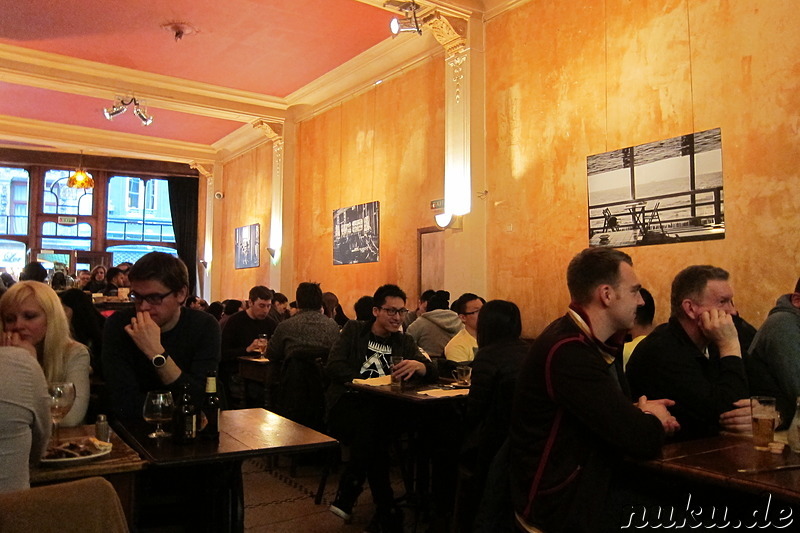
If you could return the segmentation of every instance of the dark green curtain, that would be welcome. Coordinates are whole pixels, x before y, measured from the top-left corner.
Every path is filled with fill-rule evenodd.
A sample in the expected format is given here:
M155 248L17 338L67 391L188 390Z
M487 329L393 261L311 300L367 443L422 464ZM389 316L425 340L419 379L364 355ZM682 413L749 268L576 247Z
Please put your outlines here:
M170 177L168 181L169 187L169 196L172 220L175 236L177 253L187 266L189 277L189 295L194 295L196 289L197 255L198 213L198 179L185 177Z

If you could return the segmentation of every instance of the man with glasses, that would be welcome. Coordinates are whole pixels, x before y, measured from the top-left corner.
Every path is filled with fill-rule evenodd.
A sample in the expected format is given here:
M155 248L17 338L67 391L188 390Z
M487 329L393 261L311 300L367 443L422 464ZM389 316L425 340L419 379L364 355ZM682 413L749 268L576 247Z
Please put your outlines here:
M455 363L467 363L473 361L475 353L478 347L477 340L478 313L485 303L484 299L473 293L465 293L460 296L453 305L453 310L457 313L459 318L464 325L464 329L458 332L446 345L444 351L444 355L446 359Z
M402 531L403 518L400 510L395 506L389 473L389 447L392 429L398 423L387 410L387 406L374 398L347 389L344 385L358 378L372 378L392 375L404 381L417 377L430 381L437 378L435 366L422 355L412 337L402 332L403 319L407 313L405 293L395 285L383 285L374 293L373 321L349 321L331 350L326 370L331 380L327 395L330 429L333 435L343 443L351 446L351 459L342 474L336 497L330 510L347 521L351 518L353 506L367 477L377 510L373 523L383 532ZM404 359L390 368L390 361L396 355Z
M195 401L202 399L207 372L217 370L220 359L220 332L218 324L212 315L182 306L188 295L188 272L182 260L165 253L151 252L139 259L129 270L130 296L135 304L135 310L115 312L106 322L103 339L103 365L109 396L109 413L121 418L140 418L147 390L169 389L176 398L185 382L189 383Z

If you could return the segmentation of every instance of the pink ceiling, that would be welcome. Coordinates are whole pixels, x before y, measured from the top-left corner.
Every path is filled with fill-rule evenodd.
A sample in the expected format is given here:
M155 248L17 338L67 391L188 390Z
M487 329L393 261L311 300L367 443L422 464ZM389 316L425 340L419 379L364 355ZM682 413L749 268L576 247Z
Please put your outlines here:
M0 42L11 45L278 97L284 97L387 38L391 13L355 0L131 0L112 2L105 0L56 1L50 0L0 0ZM6 115L205 144L211 144L240 127L239 123L149 107L155 119L151 126L143 127L131 110L109 122L102 116L102 108L110 106L112 95L106 100L5 83L0 80L0 115ZM162 25L174 21L186 22L198 31L177 41Z
M354 0L128 0L122 3L105 0L82 0L75 2L44 0L2 0L0 23L0 42L139 70L276 96L284 97L388 37L389 12ZM185 21L199 31L178 41L161 26L172 21Z
M0 115L7 115L19 117L126 133L130 133L204 144L211 144L242 126L239 122L203 117L161 109L149 108L147 112L155 117L151 125L144 127L139 119L133 115L133 108L109 121L103 116L103 108L110 107L113 101L81 96L0 82Z

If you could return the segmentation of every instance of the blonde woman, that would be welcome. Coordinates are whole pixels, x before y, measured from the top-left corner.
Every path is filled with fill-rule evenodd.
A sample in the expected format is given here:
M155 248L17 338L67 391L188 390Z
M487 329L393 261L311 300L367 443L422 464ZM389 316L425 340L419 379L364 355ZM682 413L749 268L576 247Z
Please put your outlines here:
M87 348L72 338L65 313L57 294L46 284L34 281L21 281L12 286L0 299L0 345L21 347L36 356L48 382L74 382L76 390L76 398L72 408L60 424L63 426L76 426L83 422L88 406L90 390L89 386L90 360Z

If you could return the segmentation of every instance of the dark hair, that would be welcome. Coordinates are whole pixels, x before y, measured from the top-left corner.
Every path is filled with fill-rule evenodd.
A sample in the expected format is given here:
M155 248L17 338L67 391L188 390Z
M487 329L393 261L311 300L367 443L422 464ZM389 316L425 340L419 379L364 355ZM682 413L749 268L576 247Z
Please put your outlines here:
M7 272L2 272L4 273L0 273L0 277L7 288L10 288L15 282L15 281L11 275L11 274Z
M372 296L366 295L358 299L354 305L354 312L355 310L357 320L366 321L372 320L374 317L372 310L374 306L374 301Z
M128 262L123 262L117 265L117 266L123 273L127 273L130 268L132 267L132 263Z
M54 273L51 280L51 287L56 291L65 289L67 284L66 277L64 273L59 271Z
M118 276L123 273L123 271L117 267L112 267L107 270L105 279L109 283L113 283L114 278Z
M284 294L279 292L275 292L272 298L272 301L274 305L276 303L280 304L287 303L288 299Z
M519 339L522 329L520 310L517 305L512 302L503 300L493 300L486 303L481 309L478 315L477 336L477 341L480 348L502 341Z
M331 318L334 318L336 314L336 308L339 304L338 297L334 293L330 292L324 292L322 295L322 300L324 308L325 315Z
M644 302L644 304L637 307L635 318L635 323L641 326L650 326L653 322L655 314L655 305L654 300L650 292L644 288L640 288L640 294Z
M141 257L130 269L128 273L128 277L131 282L140 281L155 281L159 282L172 291L178 291L188 286L188 271L186 266L182 260L169 254L162 252L151 252Z
M686 298L693 299L701 296L707 285L708 281L714 280L725 281L729 280L729 273L721 268L708 265L693 265L684 269L677 274L672 283L670 300L672 317L678 317L683 316L682 303Z
M210 303L206 311L213 316L219 321L222 315L223 311L223 307L222 303L218 301L213 301L215 302Z
M398 286L393 284L385 284L377 289L373 296L373 307L381 307L385 302L387 297L395 297L400 298L405 302L407 299L405 292Z
M798 280L794 290L795 293L800 293L800 278L798 278Z
M602 247L593 247L585 249L576 255L570 262L567 269L567 284L572 301L577 304L588 304L591 300L594 289L600 285L606 284L616 286L620 280L620 263L624 262L632 266L632 259L625 253L612 248Z
M248 298L252 303L259 299L269 301L271 302L274 294L272 290L264 286L255 286L250 289L248 296Z
M295 301L293 301L289 303L289 307L294 309L298 309L297 302Z
M444 290L437 290L434 294L428 301L427 311L431 311L441 309L449 309L449 305L450 293Z
M72 288L59 293L58 295L62 304L72 310L70 322L73 338L90 348L92 370L102 377L100 366L101 360L103 329L106 320L95 307L89 294L77 288Z
M436 291L432 289L428 289L421 294L419 298L420 301L429 302L432 297L436 294Z
M35 281L44 282L47 277L47 272L44 266L38 262L32 262L25 265L19 276L20 281Z
M297 307L300 309L309 309L318 310L323 306L322 292L319 283L309 282L301 282L296 289L296 297Z
M233 299L228 299L223 302L223 313L226 315L232 315L239 311L242 307L242 303L241 300Z
M475 294L471 293L464 293L454 302L451 308L458 314L463 314L466 310L466 303L476 300L480 300L484 304L486 303L485 299Z

